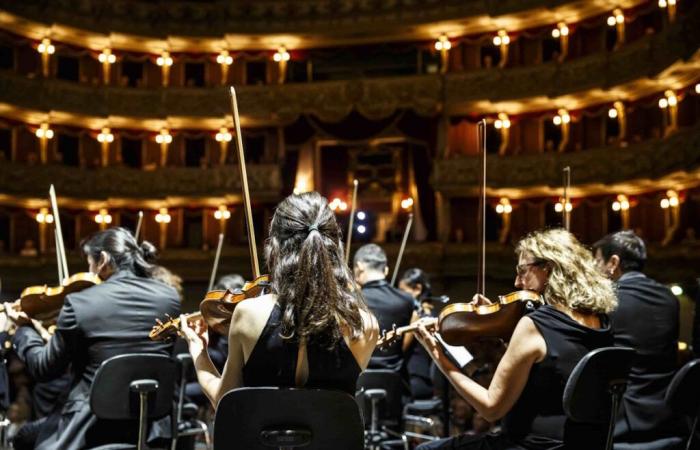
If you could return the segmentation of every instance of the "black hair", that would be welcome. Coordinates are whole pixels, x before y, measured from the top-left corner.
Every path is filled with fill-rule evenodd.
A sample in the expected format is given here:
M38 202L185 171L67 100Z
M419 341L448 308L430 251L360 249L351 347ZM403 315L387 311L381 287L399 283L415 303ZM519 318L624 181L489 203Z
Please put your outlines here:
M420 283L421 287L421 291L418 296L418 300L422 300L431 296L432 294L432 290L429 277L424 271L418 268L409 268L401 275L400 281L415 289Z
M332 349L342 337L341 325L351 329L353 338L359 337L364 329L360 310L368 311L366 305L345 261L340 229L326 199L315 192L289 196L279 204L271 221L270 232L265 248L266 259L270 275L271 288L283 310L281 335L284 339L313 340Z
M356 266L358 262L364 263L369 269L383 273L387 265L387 257L385 252L381 247L376 244L366 244L358 249L355 254L353 260L353 264Z
M642 271L645 265L647 257L646 247L644 241L631 230L625 230L609 234L593 244L593 250L600 250L603 257L606 262L614 255L618 256L620 260L620 269L623 273L630 271Z
M214 286L213 290L228 290L235 291L243 288L245 284L245 279L241 275L235 274L228 274L230 275L225 275L218 279L218 280Z
M84 255L89 256L96 262L100 261L102 252L106 252L109 257L109 264L114 271L126 270L140 277L151 278L154 273L155 267L152 263L156 256L156 248L149 241L144 241L139 245L131 232L125 228L115 227L98 232L87 238L81 244L81 248Z

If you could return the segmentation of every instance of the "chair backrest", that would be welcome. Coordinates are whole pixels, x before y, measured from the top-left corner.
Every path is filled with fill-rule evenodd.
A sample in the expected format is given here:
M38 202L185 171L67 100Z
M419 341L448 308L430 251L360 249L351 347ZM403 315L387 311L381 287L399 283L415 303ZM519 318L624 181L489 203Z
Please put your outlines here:
M217 406L214 430L214 449L267 450L279 447L271 444L277 435L286 445L278 446L293 448L294 436L300 436L311 441L303 446L303 450L361 450L363 446L363 425L357 405L352 397L345 393L337 391L325 390L265 387L235 389L224 395Z
M563 408L568 418L578 423L607 423L610 419L612 400L611 388L615 386L622 387L626 386L629 371L635 353L634 349L623 347L607 347L594 350L585 355L574 368L566 384L563 397Z
M361 408L364 418L369 421L371 406L370 402L361 395L362 390L377 389L382 389L386 391L386 400L380 401L379 408L379 420L399 423L403 411L402 396L404 388L404 383L400 374L394 371L383 369L369 369L362 372L358 378L356 386L358 393L356 397Z
M152 419L163 417L171 412L173 403L177 373L175 362L167 356L152 354L126 354L112 357L103 362L97 371L91 388L90 399L90 406L93 413L101 419L126 420L139 418L139 397L137 393L131 391L130 386L134 380L155 380L158 384L157 390L148 397L148 417Z
M673 378L666 392L665 401L673 411L693 418L697 417L700 412L700 359L695 359L684 365L676 374Z

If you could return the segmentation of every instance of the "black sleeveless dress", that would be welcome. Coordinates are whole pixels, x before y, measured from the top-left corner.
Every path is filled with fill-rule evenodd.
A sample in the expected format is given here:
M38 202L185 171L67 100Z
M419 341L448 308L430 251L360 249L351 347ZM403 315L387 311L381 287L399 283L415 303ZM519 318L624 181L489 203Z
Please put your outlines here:
M296 386L295 381L299 344L293 340L283 339L280 334L282 312L280 306L275 304L266 325L242 371L243 385L247 387L267 386L290 387L298 387L322 389L331 389L344 391L351 395L355 394L356 382L361 370L353 355L343 339L331 350L312 342L307 343L308 379L304 386Z
M420 449L499 450L539 450L561 448L565 432L568 442L589 442L600 437L598 433L605 430L578 428L567 420L562 405L563 391L570 374L577 363L589 352L594 349L613 345L613 337L607 316L601 315L601 329L592 329L578 323L564 313L549 305L544 305L528 315L544 338L547 348L547 353L542 361L533 365L523 392L511 410L502 420L502 432L496 435L468 436L461 436L419 446ZM587 446L592 449L598 446Z

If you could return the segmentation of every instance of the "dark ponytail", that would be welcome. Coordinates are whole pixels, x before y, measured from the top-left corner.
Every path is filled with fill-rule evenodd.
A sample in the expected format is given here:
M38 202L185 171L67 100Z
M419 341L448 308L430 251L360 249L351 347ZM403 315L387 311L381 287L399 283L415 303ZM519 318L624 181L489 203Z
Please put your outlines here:
M279 204L271 222L270 233L265 249L267 262L271 277L272 290L277 296L283 312L282 321L282 336L287 339L299 339L314 340L332 348L342 337L340 325L347 326L352 332L353 337L358 337L364 329L360 310L368 310L359 291L355 286L348 267L344 261L341 233L333 213L328 206L327 200L314 191L288 197Z
M144 241L139 245L129 230L121 227L114 227L97 233L83 241L81 247L84 254L91 256L94 261L99 261L101 257L101 252L107 253L110 259L109 263L114 271L126 270L141 277L152 278L155 266L151 263L156 259L156 248L149 241Z

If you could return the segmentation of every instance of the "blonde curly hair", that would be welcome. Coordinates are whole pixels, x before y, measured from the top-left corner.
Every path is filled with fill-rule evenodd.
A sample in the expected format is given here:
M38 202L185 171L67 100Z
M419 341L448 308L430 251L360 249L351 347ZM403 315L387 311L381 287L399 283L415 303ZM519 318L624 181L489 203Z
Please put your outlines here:
M558 304L577 311L589 313L611 313L617 306L617 298L611 281L597 270L592 253L575 238L573 234L563 229L549 229L532 232L520 240L515 249L517 255L528 255L538 260L545 261L551 270L543 295L547 303Z

